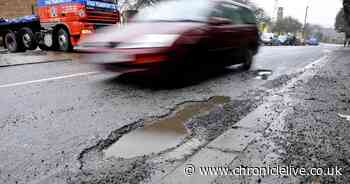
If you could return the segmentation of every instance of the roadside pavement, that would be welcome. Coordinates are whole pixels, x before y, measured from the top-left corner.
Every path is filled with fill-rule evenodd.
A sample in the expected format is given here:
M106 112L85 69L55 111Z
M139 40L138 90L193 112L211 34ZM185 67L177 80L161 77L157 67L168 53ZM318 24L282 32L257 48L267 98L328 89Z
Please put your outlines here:
M245 183L264 183L268 184L307 183L313 184L328 183L346 184L350 182L350 80L350 50L341 49L331 53L326 57L310 65L297 77L281 88L272 90L269 97L265 99L263 104L223 134L198 151L183 164L179 165L155 183L186 183L197 184L213 183L218 184ZM293 168L292 173L265 174L255 172L278 167L288 169ZM246 176L242 168L251 169Z
M2 47L0 47L0 67L4 67L21 65L32 64L46 63L53 62L64 62L69 61L76 60L80 57L78 53L74 53L52 52L47 52L39 50L40 49L33 51L28 51L21 53L10 53L5 49Z

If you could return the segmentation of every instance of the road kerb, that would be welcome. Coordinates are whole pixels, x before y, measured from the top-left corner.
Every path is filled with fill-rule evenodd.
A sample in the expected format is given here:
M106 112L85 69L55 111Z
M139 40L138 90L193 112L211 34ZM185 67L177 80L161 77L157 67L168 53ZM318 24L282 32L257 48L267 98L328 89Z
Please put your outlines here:
M0 50L0 67L7 67L12 66L27 65L38 64L56 62L67 62L75 60L79 61L80 55L76 53L66 53L54 52L34 51L30 51L23 53L6 53L2 54Z
M41 61L29 62L10 62L4 63L0 62L0 68L3 67L17 66L26 65L41 64L47 63L58 62L68 62L73 60L69 59L63 59L61 60L45 60Z
M203 166L219 166L223 163L230 163L238 157L238 154L232 153L226 153L213 149L204 148L191 158L184 164L178 167L171 173L165 177L158 183L165 184L189 184L187 183L196 184L208 184L215 180L217 176L211 175L205 175L201 174L200 167Z

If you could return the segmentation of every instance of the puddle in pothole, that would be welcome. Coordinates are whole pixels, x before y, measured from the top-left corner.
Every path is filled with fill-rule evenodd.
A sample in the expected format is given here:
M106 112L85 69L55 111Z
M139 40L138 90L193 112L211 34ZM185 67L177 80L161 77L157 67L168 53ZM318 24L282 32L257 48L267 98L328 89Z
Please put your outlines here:
M350 121L350 115L346 115L338 113L338 117L339 116L342 118L347 119L345 120Z
M105 157L130 158L139 156L148 155L154 153L158 153L177 146L191 133L190 130L185 127L185 123L192 118L198 115L209 111L213 109L230 101L229 97L220 96L216 96L205 102L199 102L189 103L182 105L178 108L172 114L167 117L155 121L145 122L144 127L135 130L127 134L122 137L114 144L103 151L105 156Z
M271 70L258 70L256 71L255 72L256 78L259 79L264 80L268 80L269 78L269 77L273 75L273 71Z

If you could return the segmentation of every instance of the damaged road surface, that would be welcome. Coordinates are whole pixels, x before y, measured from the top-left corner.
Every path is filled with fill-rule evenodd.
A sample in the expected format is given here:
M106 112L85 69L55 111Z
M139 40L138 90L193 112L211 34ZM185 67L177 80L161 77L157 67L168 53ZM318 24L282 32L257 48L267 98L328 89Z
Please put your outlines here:
M249 72L244 72L235 66L203 77L196 76L196 82L189 85L172 87L159 85L147 85L151 82L128 81L127 75L122 80L114 74L100 72L93 66L80 64L74 61L23 65L0 68L0 136L0 183L9 184L16 183L31 184L44 183L136 183L157 181L219 136L259 106L269 94L272 89L282 87L302 72L304 67L328 54L330 49L338 49L334 47L321 46L321 47L264 47L257 57L255 67ZM153 142L158 145L152 145L151 139L160 139ZM129 144L133 145L135 150L128 149ZM346 116L347 112L338 112ZM202 72L195 71L196 75ZM340 55L345 53L336 52Z

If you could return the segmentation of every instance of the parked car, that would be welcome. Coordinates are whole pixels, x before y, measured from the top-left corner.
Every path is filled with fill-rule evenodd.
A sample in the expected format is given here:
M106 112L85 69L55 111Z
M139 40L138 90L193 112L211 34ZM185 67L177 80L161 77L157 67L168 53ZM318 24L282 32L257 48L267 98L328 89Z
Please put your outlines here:
M316 46L320 45L319 44L319 40L317 38L313 37L311 38L306 41L307 45Z
M281 44L281 43L278 38L280 38L276 35L274 35L274 37L272 39L272 45L275 46L280 46Z
M288 36L286 35L281 35L278 37L278 41L279 41L281 45L287 45L288 40Z
M262 33L261 36L261 40L264 45L273 45L273 43L274 33Z
M296 38L295 45L296 46L301 46L305 45L304 41L301 39L300 38Z
M85 61L102 65L105 69L122 73L136 71L153 71L163 73L168 75L176 73L180 69L192 67L196 67L200 65L225 66L243 63L243 68L247 70L251 67L254 55L257 54L259 46L259 35L254 13L249 7L232 1L224 0L198 0L194 1L182 0L176 1L168 1L162 2L152 7L142 10L133 18L133 22L122 28L115 26L111 27L99 32L82 42L78 50L87 54Z

